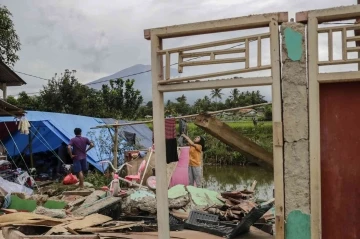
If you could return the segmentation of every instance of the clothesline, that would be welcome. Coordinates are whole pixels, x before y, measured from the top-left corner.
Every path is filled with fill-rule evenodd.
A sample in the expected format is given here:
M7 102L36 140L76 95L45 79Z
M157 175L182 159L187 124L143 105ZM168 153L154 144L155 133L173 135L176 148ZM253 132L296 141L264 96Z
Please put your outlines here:
M207 112L203 112L209 115L212 115L220 113L229 112L244 109L253 108L268 105L273 104L271 103L260 103L262 104L257 104L241 107L231 108L217 111ZM133 125L139 124L152 123L153 123L153 120L148 120L150 121L139 121L126 123L120 124L109 124L101 125L94 127L90 128L92 129L101 128L108 128ZM199 115L200 114L194 114L190 115L187 115L183 116L173 117L171 118L178 119L182 119L195 117Z

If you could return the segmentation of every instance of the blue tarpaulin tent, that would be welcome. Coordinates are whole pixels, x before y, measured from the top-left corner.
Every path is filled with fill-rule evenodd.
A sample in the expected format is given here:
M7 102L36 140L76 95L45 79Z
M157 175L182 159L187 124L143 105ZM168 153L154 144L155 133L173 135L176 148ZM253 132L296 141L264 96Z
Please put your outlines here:
M130 125L122 126L119 131L119 137L123 137L122 133L126 131L131 133L135 133L140 145L144 148L148 148L152 146L152 132L146 124L137 124L133 125ZM116 119L109 118L105 118L101 119L106 123L104 124L115 124ZM129 123L129 121L119 120L118 123L120 124Z
M89 129L92 127L105 123L104 120L97 118L82 116L67 114L45 112L33 111L27 111L26 118L30 123L32 127L30 129L32 134L34 135L32 143L32 149L33 153L43 152L56 149L60 146L62 142L68 143L74 136L73 130L78 127L82 129L82 135L86 137L91 130L95 137L98 137L101 131L100 129ZM12 134L13 140L9 137L5 142L5 146L10 156L14 156L24 151L29 143L29 136L22 134L18 131L16 131ZM104 160L100 158L99 153L96 148L89 151L87 155L87 159L89 163L99 170L102 171L107 168L107 165L102 165L97 162ZM15 121L13 117L0 117L0 122L6 123ZM152 132L148 129L151 133L146 137L151 137ZM14 140L16 142L15 146Z

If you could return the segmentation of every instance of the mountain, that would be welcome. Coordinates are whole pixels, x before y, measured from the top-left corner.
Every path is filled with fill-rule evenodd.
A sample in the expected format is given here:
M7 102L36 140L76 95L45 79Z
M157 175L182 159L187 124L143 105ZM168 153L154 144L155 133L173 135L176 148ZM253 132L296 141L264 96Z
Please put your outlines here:
M99 90L103 84L109 84L109 80L118 78L127 79L135 79L134 89L141 91L145 103L152 100L152 89L151 66L149 65L138 64L122 70L109 76L104 77L86 84L90 87ZM187 97L188 103L192 104L196 99L204 97L205 95L209 95L209 90L204 90L200 91L177 92L165 93L165 101L170 100L174 101L178 97L180 97L183 93ZM240 91L244 91L249 90L249 91L258 90L265 96L265 100L271 100L271 87L265 86L267 87L248 87L240 88ZM179 77L179 74L175 68L171 68L171 78ZM225 99L229 94L230 89L223 89L224 97Z
M103 84L109 84L109 80L118 78L127 79L134 79L135 81L134 85L134 89L141 91L143 97L145 102L151 101L152 95L152 86L151 69L151 65L146 65L138 64L125 69L124 69L109 76L104 77L86 84L90 87L99 90ZM171 77L175 77L179 75L177 69L171 68ZM144 71L146 73L140 73Z

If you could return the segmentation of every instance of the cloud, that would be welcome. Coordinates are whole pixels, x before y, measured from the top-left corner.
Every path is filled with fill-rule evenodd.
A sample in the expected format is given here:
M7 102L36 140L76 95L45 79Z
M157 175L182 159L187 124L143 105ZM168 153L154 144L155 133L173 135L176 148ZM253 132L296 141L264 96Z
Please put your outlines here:
M80 82L89 82L104 76L110 75L124 68L137 64L150 64L150 42L144 39L143 30L149 28L160 27L179 24L250 15L269 12L286 11L290 13L289 19L294 17L295 12L313 9L333 7L339 4L334 1L321 0L317 1L305 0L294 1L276 0L263 1L257 0L221 0L186 0L178 1L156 0L136 0L132 1L112 0L110 5L98 0L56 1L41 0L33 1L24 1L20 4L12 0L2 0L3 4L7 6L13 14L16 29L23 44L20 53L20 61L15 65L15 69L21 71L46 78L52 77L55 72L61 73L65 69L76 69ZM167 47L173 47L241 36L245 34L253 34L259 29L240 32L225 33L166 40L164 44ZM203 71L214 71L220 69L231 69L230 65L212 66L206 69L187 68L182 76L199 73ZM40 89L42 83L28 77L22 76L28 83L24 91ZM343 0L340 4L345 5L355 4L354 0ZM271 94L270 90L261 90L265 94ZM8 91L18 91L15 86ZM253 73L254 77L265 73ZM252 53L252 63L256 58ZM324 49L320 54L326 54ZM30 64L34 62L39 65Z

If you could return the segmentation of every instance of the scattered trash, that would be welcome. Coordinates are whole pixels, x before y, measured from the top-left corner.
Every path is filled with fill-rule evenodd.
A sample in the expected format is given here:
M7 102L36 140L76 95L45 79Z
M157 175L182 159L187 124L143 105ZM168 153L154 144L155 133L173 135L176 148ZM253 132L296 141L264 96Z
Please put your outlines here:
M78 180L76 176L71 173L67 175L63 180L63 184L65 185L69 185L78 183Z

